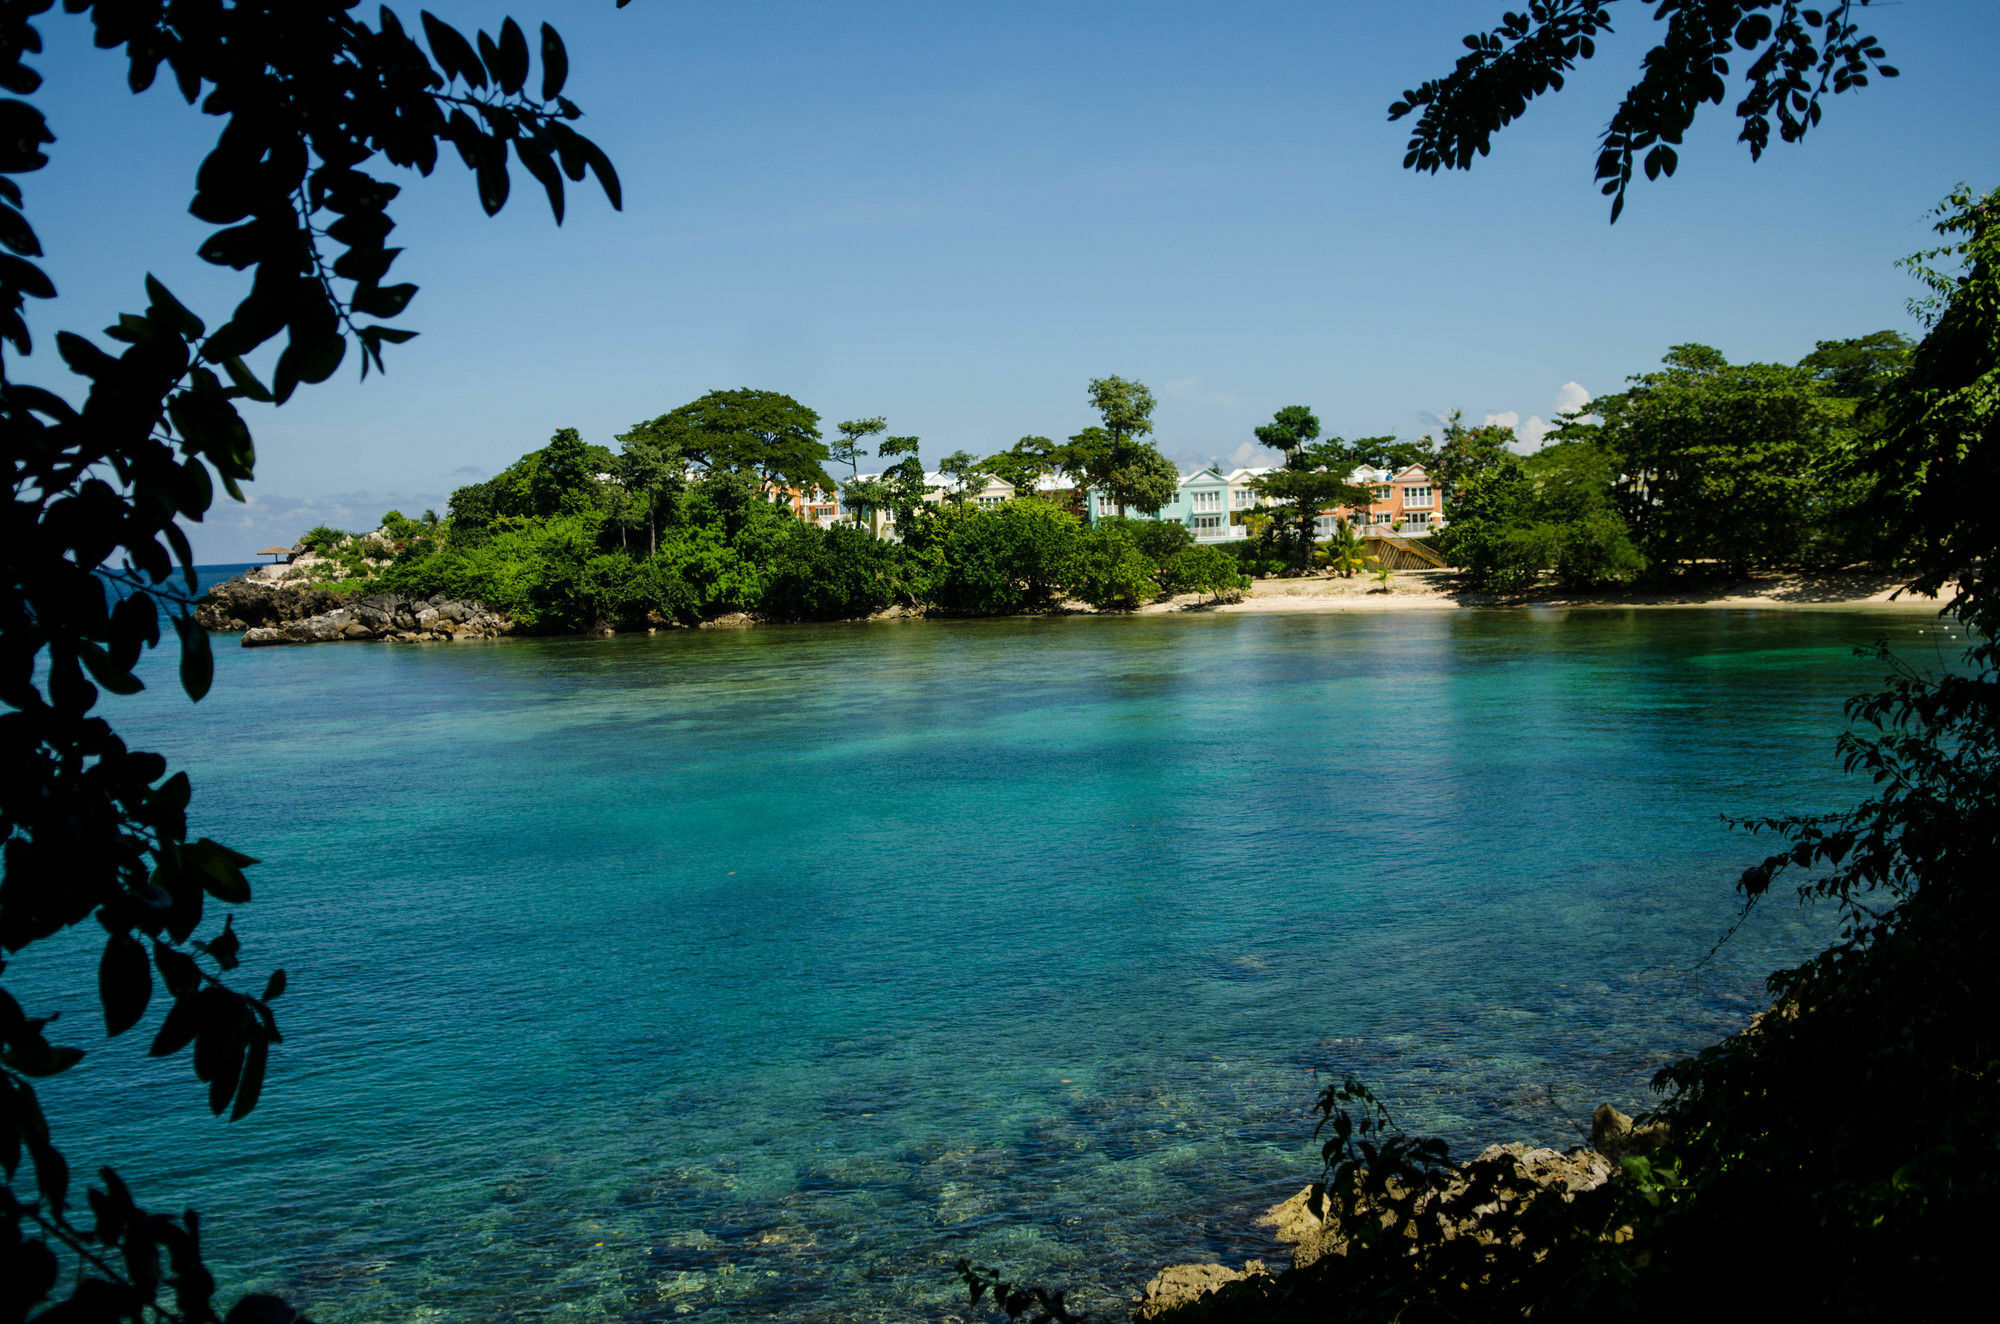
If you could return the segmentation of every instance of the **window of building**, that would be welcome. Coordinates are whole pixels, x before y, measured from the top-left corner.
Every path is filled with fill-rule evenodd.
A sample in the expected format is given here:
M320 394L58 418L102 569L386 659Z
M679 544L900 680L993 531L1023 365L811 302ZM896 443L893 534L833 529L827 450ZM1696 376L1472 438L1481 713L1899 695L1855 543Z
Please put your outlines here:
M978 498L978 504L982 507L996 507L1002 503L1004 498L997 496L983 496Z
M1419 511L1406 514L1405 519L1406 523L1413 526L1425 526L1431 522L1431 513L1426 511Z
M1433 495L1431 486L1413 486L1404 487L1404 507L1430 507L1433 503Z
M1391 488L1387 485L1377 485L1374 490L1374 495L1376 500L1388 500L1391 496Z
M1214 489L1198 489L1191 492L1192 508L1195 512L1216 511L1221 510L1221 491Z
M1258 495L1248 488L1237 488L1232 495L1232 506L1237 509L1243 509L1253 507Z
M1192 520L1192 526L1196 531L1211 530L1219 530L1221 522L1221 515L1195 515Z
M1386 525L1392 522L1394 517L1390 512L1382 511L1373 513L1370 518L1373 523L1381 525Z

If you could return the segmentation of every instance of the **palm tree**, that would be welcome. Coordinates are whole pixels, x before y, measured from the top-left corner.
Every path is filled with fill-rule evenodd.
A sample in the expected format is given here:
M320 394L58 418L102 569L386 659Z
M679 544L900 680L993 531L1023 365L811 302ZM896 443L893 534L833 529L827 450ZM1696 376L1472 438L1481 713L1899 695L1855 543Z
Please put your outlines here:
M1339 520L1337 538L1328 546L1328 563L1330 571L1344 578L1352 577L1356 573L1368 569L1371 559L1364 554L1362 540L1349 521Z

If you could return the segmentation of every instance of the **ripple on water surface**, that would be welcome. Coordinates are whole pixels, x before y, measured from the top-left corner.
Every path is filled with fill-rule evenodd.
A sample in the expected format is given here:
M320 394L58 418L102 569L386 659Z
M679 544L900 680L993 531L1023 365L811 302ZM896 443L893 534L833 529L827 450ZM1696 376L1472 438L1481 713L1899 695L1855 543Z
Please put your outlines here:
M264 859L242 927L251 966L286 965L285 1043L258 1113L232 1128L202 1120L195 1083L121 1039L51 1092L75 1160L119 1162L158 1203L194 1199L225 1281L291 1293L322 1319L936 1318L957 1309L949 1262L962 1254L1112 1305L1161 1262L1270 1253L1248 1217L1314 1171L1309 1104L1326 1073L1363 1075L1404 1121L1469 1145L1514 1138L1569 1143L1598 1100L1638 1106L1658 1064L1744 1022L1764 973L1814 945L1812 917L1772 906L1697 974L1689 970L1727 924L1734 873L1758 852L1720 816L1826 809L1855 798L1832 759L1841 701L1880 670L1852 650L1885 635L1928 657L1927 620L1834 613L1661 611L1035 621L841 626L467 646L220 650L216 692L192 709L160 686L125 705L125 730L192 770L198 826ZM26 973L84 1025L89 972L59 984L66 953L42 953Z

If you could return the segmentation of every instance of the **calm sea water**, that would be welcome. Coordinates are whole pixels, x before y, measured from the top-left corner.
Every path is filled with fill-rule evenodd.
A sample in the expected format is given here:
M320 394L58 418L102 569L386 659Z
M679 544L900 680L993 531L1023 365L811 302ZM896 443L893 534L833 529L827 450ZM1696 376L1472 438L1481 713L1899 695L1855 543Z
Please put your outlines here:
M283 1291L323 1320L940 1319L962 1311L948 1265L963 1254L1115 1308L1161 1263L1273 1252L1249 1218L1313 1176L1310 1102L1329 1073L1366 1077L1404 1122L1470 1147L1501 1139L1573 1144L1598 1101L1641 1107L1656 1066L1744 1023L1766 972L1813 947L1821 921L1779 904L1696 969L1731 917L1734 874L1760 851L1720 816L1833 809L1859 795L1833 760L1840 701L1881 671L1852 652L1882 637L1924 661L1943 637L1930 618L1818 612L1517 612L1376 616L1155 618L821 626L577 641L242 650L220 636L215 693L190 707L154 659L155 689L117 707L127 734L193 771L196 826L264 859L239 924L251 970L285 965L284 1044L259 1112L235 1126L208 1120L186 1065L148 1062L142 1033L104 1045L75 952L38 952L26 974L66 1011L92 1057L49 1093L74 1162L121 1164L147 1201L197 1203L226 1284Z

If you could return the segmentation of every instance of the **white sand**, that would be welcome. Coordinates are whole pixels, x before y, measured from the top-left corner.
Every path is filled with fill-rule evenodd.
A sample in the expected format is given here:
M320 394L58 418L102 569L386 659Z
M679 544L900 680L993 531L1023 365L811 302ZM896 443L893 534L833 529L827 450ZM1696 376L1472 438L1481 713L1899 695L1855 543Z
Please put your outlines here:
M1242 602L1208 605L1192 594L1140 609L1144 614L1192 611L1237 613L1455 610L1469 608L1657 608L1856 609L1936 613L1942 604L1936 599L1899 591L1902 581L1895 577L1868 573L1771 574L1681 591L1567 593L1551 587L1532 593L1513 595L1478 594L1456 590L1452 571L1397 571L1386 591L1370 576L1259 580Z

